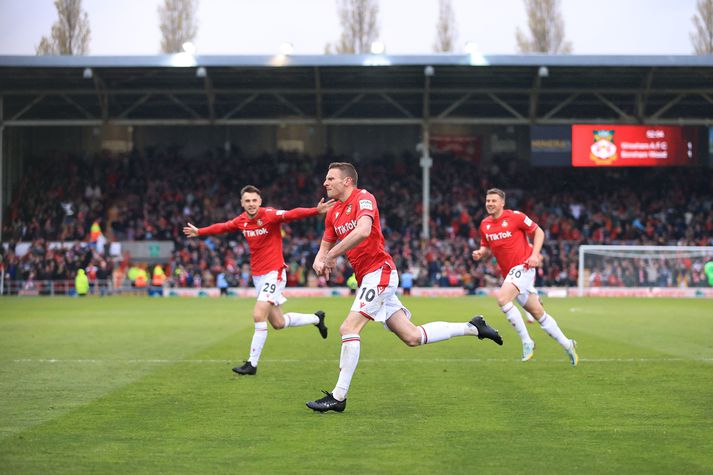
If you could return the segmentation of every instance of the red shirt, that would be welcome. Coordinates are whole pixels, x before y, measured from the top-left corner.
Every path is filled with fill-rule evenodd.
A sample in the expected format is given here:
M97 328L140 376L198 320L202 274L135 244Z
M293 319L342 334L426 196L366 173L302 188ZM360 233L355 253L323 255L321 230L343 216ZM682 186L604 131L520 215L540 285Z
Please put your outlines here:
M296 208L288 211L261 207L252 219L244 212L233 220L222 223L217 223L207 227L199 228L198 235L202 236L241 231L246 238L250 251L250 267L253 275L263 275L275 270L279 270L285 267L281 231L281 223L317 215L317 208Z
M532 252L532 247L526 236L533 234L539 226L522 212L505 209L498 219L491 216L486 217L480 224L481 246L490 248L500 268L503 278L515 266L523 264L530 256Z
M374 196L366 190L355 188L348 198L343 202L338 201L327 213L325 220L325 230L322 241L333 243L342 240L356 228L358 220L363 216L369 216L372 220L371 231L368 237L355 247L345 252L356 275L359 286L364 275L368 274L386 265L396 269L393 259L384 249L384 239L381 228L379 212Z

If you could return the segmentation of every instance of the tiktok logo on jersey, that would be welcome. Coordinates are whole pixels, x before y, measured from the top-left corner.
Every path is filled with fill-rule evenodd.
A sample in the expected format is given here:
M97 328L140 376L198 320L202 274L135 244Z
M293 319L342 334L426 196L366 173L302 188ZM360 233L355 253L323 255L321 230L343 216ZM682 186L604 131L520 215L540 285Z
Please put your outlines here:
M243 230L243 233L245 237L253 237L260 236L268 234L268 233L267 229L263 228L258 228L260 229L252 230Z
M505 231L507 232L501 232L489 234L486 234L487 240L490 241L496 241L498 240L512 237L512 233L509 231Z
M341 236L346 234L356 228L357 224L356 220L352 220L342 224L344 225L335 226L335 229L338 235Z

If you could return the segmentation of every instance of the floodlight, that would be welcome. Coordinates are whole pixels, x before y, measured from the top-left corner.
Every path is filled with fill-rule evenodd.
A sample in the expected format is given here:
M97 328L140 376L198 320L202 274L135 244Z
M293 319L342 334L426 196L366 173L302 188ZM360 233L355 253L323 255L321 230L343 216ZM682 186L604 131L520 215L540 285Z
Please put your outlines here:
M291 55L294 51L294 47L292 43L288 42L283 42L280 46L280 50L281 54L286 55Z
M93 71L92 69L88 67L83 70L83 78L86 79L92 79L93 77Z
M196 49L195 45L192 42L189 41L182 43L182 47L185 53L192 55L195 53Z
M538 70L538 76L542 78L548 77L549 75L549 69L545 66L540 66Z
M385 50L385 46L383 42L377 41L376 41L371 44L371 48L370 49L372 54L374 54L378 55L383 54Z
M207 72L206 68L201 66L196 69L196 77L200 78L204 78L207 76Z
M467 41L465 45L465 49L466 53L473 55L477 54L479 53L479 49L477 43L471 41Z

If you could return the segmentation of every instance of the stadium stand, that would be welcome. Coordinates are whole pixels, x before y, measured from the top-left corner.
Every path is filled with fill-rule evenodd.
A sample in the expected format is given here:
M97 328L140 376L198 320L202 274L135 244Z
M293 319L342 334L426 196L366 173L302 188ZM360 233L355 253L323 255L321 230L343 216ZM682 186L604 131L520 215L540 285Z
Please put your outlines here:
M322 180L329 161L350 159L336 156L311 157L294 153L254 156L226 156L218 151L209 151L199 157L182 157L178 152L152 150L143 153L103 154L92 157L62 156L40 162L44 165L25 176L12 199L2 230L9 247L0 251L8 280L14 281L72 280L78 268L95 268L93 277L101 280L113 275L119 285L130 263L98 251L89 234L96 219L108 241L174 240L175 249L167 270L169 285L187 287L214 287L216 275L224 270L232 286L248 286L248 248L242 237L228 236L189 241L179 232L187 220L201 226L231 219L241 212L239 190L247 183L261 187L266 205L282 208L314 205L322 195ZM577 281L577 253L579 244L713 245L713 171L701 168L592 170L530 168L514 161L498 160L498 167L485 167L446 155L436 157L432 173L431 238L422 244L420 237L421 222L420 171L417 158L407 153L359 160L360 185L372 191L382 205L384 235L399 268L413 271L417 285L475 289L494 285L499 278L493 262L475 263L469 254L479 243L478 224L484 216L483 199L485 190L495 185L508 191L508 207L519 209L531 216L546 232L545 265L538 276L538 286L575 286ZM589 276L592 285L647 286L657 283L679 286L706 286L701 263L659 263L643 260L639 262L608 262ZM310 269L323 229L322 221L315 219L285 225L285 253L289 268L289 286L326 286ZM351 272L344 260L329 285L342 286ZM20 257L13 251L17 242L32 242L29 252ZM65 249L49 249L48 242L76 243Z
M373 191L381 205L387 243L400 269L412 269L416 285L461 286L471 289L493 285L499 277L491 261L476 265L468 256L477 243L483 192L492 185L507 189L509 206L529 213L546 231L545 265L536 285L574 286L578 276L577 253L580 244L647 244L710 245L713 234L710 130L713 59L707 56L668 56L486 55L456 54L423 56L339 56L196 56L189 65L175 63L176 57L0 57L0 165L1 269L11 282L25 282L34 293L45 282L70 282L78 267L95 268L119 284L136 262L109 256L98 235L112 242L170 241L176 245L167 273L170 285L209 286L223 268L234 285L247 285L245 242L230 236L187 243L179 233L186 220L202 225L231 218L240 212L238 189L249 182L263 188L265 203L278 207L310 206L318 200L326 164L332 160L355 161L362 176L361 185ZM591 123L605 124L654 124L701 128L693 167L593 169L531 168L533 128ZM700 263L632 261L625 264L604 261L587 277L595 285L647 285L660 280L681 285L701 285ZM431 173L429 240L421 243L421 169L412 149L440 133L479 138L484 160L469 162L436 155ZM285 226L290 285L324 286L309 269L323 229L317 219ZM307 154L280 154L281 142L302 144ZM343 262L329 285L341 285L350 272ZM98 151L106 146L141 152L112 154ZM512 155L499 148L498 135L503 135ZM50 150L71 150L60 156ZM228 150L232 142L244 148Z

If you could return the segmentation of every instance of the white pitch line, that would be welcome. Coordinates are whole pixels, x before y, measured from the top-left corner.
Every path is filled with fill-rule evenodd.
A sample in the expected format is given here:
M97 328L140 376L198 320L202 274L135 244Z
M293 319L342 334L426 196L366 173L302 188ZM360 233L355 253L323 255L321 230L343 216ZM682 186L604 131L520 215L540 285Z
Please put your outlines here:
M51 364L158 364L231 364L231 360L203 359L129 359L125 360L115 359L60 359L50 358L48 359L18 359L10 360L14 363ZM513 358L435 358L425 359L391 358L369 359L360 359L360 363L470 363L511 362L520 360ZM713 357L707 358L580 358L580 362L597 363L650 363L689 362L713 362ZM277 363L334 363L337 359L263 359L262 362ZM542 362L560 362L565 359L547 359L538 360Z

